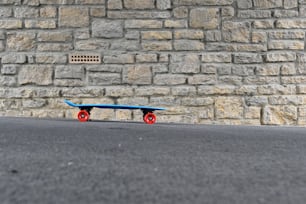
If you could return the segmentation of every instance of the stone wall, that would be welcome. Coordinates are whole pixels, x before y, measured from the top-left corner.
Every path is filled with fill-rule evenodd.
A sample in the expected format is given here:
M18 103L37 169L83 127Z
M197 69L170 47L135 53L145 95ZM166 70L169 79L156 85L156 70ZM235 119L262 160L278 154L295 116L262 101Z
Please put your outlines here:
M300 0L0 0L0 115L9 116L60 117L73 118L78 110L70 108L63 103L64 97L78 103L111 103L148 105L166 107L167 111L158 113L158 121L191 123L222 124L303 125L306 121L306 69L305 62L306 0ZM139 111L94 110L91 118L114 120L141 120L143 114ZM100 63L69 62L69 56L74 54L83 55L99 55Z

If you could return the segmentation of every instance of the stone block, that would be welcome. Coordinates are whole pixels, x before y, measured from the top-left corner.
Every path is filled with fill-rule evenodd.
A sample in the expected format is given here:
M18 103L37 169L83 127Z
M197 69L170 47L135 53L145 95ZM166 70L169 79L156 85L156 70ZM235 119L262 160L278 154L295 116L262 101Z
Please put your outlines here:
M33 7L28 7L22 6L24 7L18 7L14 8L14 17L21 19L22 18L38 18L39 14L39 10L37 8Z
M290 9L298 7L298 0L284 0L284 8L286 9Z
M218 73L218 69L222 69L226 70L230 67L228 65L224 64L210 64L204 63L206 64L202 64L201 67L201 73L206 74L216 74Z
M86 71L93 72L102 72L117 73L121 73L123 68L126 66L122 65L114 65L106 64L108 65L101 64L103 65L87 65L86 67Z
M232 73L233 75L242 76L253 76L255 75L255 71L257 67L258 66L246 65L238 65L237 67L237 65L232 67Z
M34 84L37 85L51 85L52 83L53 70L53 66L49 65L25 65L21 67L21 68L18 75L18 81L20 85Z
M0 75L0 86L13 87L15 87L17 84L16 76L12 76Z
M76 4L87 5L96 5L98 4L103 5L105 4L105 0L76 0Z
M174 33L174 38L177 39L184 39L199 40L204 39L204 34L202 30L191 30L187 29L189 30L175 30Z
M304 41L292 40L272 40L268 42L268 49L273 50L304 50Z
M298 11L290 10L275 10L273 14L273 17L278 18L290 18L297 17L299 16L299 12Z
M136 96L165 96L170 95L170 89L169 87L159 86L142 86L137 88L136 87L135 92Z
M125 28L137 29L138 28L148 28L152 29L157 28L162 28L162 23L163 25L162 21L158 20L140 20L134 19L132 20L126 20L125 23Z
M134 94L133 88L129 87L123 87L117 86L115 87L106 87L105 90L105 96L114 97L126 97L133 96Z
M230 19L234 17L235 15L235 9L231 6L226 6L228 7L224 7L221 9L221 13L222 19Z
M171 57L169 68L172 73L194 73L199 73L200 71L200 60L198 55L196 54L172 54Z
M100 49L101 50L108 50L110 46L109 42L103 39L89 39L87 40L79 40L75 41L75 47L74 45L75 50L96 50Z
M18 19L0 19L0 29L18 29L22 28L22 20Z
M173 9L173 14L175 18L187 18L188 16L188 8L184 6L180 6L182 7L177 7Z
M206 41L210 42L214 42L221 41L222 37L221 32L219 31L208 31L205 33Z
M219 119L238 119L243 117L244 107L242 98L238 97L217 97L215 101L215 110L216 118Z
M252 8L252 0L237 0L237 5L239 9L248 9Z
M218 82L222 84L229 85L240 85L238 86L242 85L242 80L244 79L240 76L229 76L226 75L218 77Z
M255 20L253 23L253 27L257 29L270 29L274 28L274 20Z
M55 5L53 4L62 5L69 5L74 4L74 0L40 0L40 4Z
M235 22L228 21L224 22L222 27L223 33L223 37L226 42L239 42L243 43L251 41L250 40L250 30L251 26L249 22Z
M147 85L152 83L152 74L151 67L148 65L136 65L134 66L129 66L123 70L123 83L131 84L136 85Z
M242 10L243 11L238 11L237 17L240 18L244 18L246 19L251 18L271 18L272 14L270 10Z
M265 106L263 110L262 123L262 124L267 125L292 125L296 124L298 118L297 115L297 107L293 106Z
M57 31L53 32L47 31L40 31L42 32L38 32L37 36L37 40L41 42L63 42L72 41L72 32L68 31Z
M187 78L187 76L186 75L176 74L156 74L153 79L153 84L160 85L175 85L186 84Z
M275 22L276 28L285 29L302 29L306 28L306 20L304 19L283 19L279 20L276 20L276 24Z
M305 37L305 32L301 31L298 31L291 30L287 31L272 31L268 32L268 34L269 38L274 39L290 39L288 40L295 39L304 39Z
M286 63L282 65L281 64L280 72L281 70L281 75L285 76L288 75L296 75L297 72L295 64L291 63Z
M157 9L164 10L172 9L171 8L171 0L157 0L156 3L156 5Z
M243 84L252 85L257 85L274 84L278 84L280 83L280 79L279 76L247 76L249 77L245 77L243 82L245 83Z
M118 40L115 40L111 42L111 44L110 49L112 50L129 51L139 51L140 49L140 44L139 40L129 40L122 39Z
M57 16L57 8L52 6L49 6L41 8L40 9L39 11L40 17L45 18L53 18Z
M245 118L248 119L260 119L261 115L261 108L259 107L247 107L245 110Z
M81 66L69 66L63 65L61 66L56 66L55 71L55 79L83 79L85 75L85 69Z
M26 55L22 54L6 54L2 56L1 57L1 63L4 64L24 64L27 60L27 59Z
M204 106L213 105L214 103L214 99L210 97L200 98L202 97L185 97L181 99L181 104L185 106Z
M147 51L167 51L172 50L172 42L170 41L142 41L142 48Z
M117 100L119 104L135 105L148 105L149 103L149 98L147 97L123 97L125 98L120 98ZM130 110L129 112L131 112Z
M88 85L91 86L112 85L121 84L121 74L119 73L109 73L95 72L91 72L89 73L88 74Z
M155 106L176 106L180 105L180 99L175 97L169 96L167 97L151 97L150 100L150 104L154 105Z
M178 51L199 51L204 50L204 43L198 40L175 40L174 43L174 49Z
M75 39L89 39L90 37L90 32L88 28L83 28L85 29L75 29L74 31L74 35Z
M11 51L29 51L34 50L35 46L35 40L36 36L35 33L29 32L9 32L7 35L7 49Z
M5 46L3 41L0 41L0 52L4 51L5 50Z
M136 62L139 63L153 63L158 61L157 56L157 54L137 54L136 57Z
M62 97L71 98L75 98L75 96L78 96L80 98L85 98L83 97L89 98L93 98L97 97L102 98L100 97L104 96L104 88L102 87L85 87L87 88L81 87L71 87L67 88L61 88L61 93Z
M12 17L13 14L12 9L13 8L7 7L3 7L1 8L0 9L0 17L3 18Z
M108 0L108 9L122 9L123 8L122 1L120 0Z
M205 63L228 63L232 62L232 57L230 53L206 53L202 55L202 57L201 61Z
M211 5L209 6L224 5L231 5L233 2L233 0L217 0L219 1L213 0L173 0L173 4L176 5L181 6L179 5L194 6L206 6Z
M154 74L157 73L167 73L169 72L169 68L168 64L155 64L153 65L152 66L152 71Z
M112 20L98 19L94 19L92 23L92 33L93 37L112 38L118 38L123 37L123 21L119 20Z
M142 31L141 34L143 40L171 40L172 38L172 32L170 31Z
M280 96L269 96L268 100L270 105L295 105L295 106L299 105L303 105L304 99L304 98L300 96L287 95L284 95Z
M217 80L215 75L196 75L188 77L188 84L197 85L212 85L216 84L216 82Z
M38 0L25 0L21 3L23 3L23 5L35 6L39 6L40 5L40 1Z
M196 88L197 87L191 86L175 86L171 88L171 94L174 96L196 96L197 91Z
M267 9L278 8L283 6L283 4L282 0L269 0L265 1L261 0L253 0L254 7L256 8L263 9Z
M63 118L64 116L65 115L63 110L62 109L60 110L50 110L42 109L44 110L37 109L35 109L31 111L32 113L31 117L42 118ZM75 118L74 116L73 118ZM76 113L75 114L76 116Z
M285 77L281 77L281 82L284 84L305 84L306 82L306 77L304 76L287 76Z
M17 70L18 71L20 66L19 65L9 64L4 64L3 66L2 64L1 73L1 74L6 75L13 75L17 74Z
M266 64L261 66L257 66L255 71L256 73L256 75L261 76L279 76L280 72L280 65L276 64L272 64L274 63L270 64Z
M141 0L143 1L135 0L123 0L124 4L124 7L128 9L154 9L155 7L154 2L156 1L152 0Z
M59 51L57 52L69 51L73 49L72 43L44 43L42 44L38 44L37 47L37 51L45 52L46 51Z
M108 56L104 56L103 61L106 64L129 64L134 63L134 55L130 54L123 54L119 55L114 55Z
M85 27L89 26L89 13L87 8L83 7L60 7L59 10L59 26L62 27L71 27L75 28L80 27Z
M263 61L261 54L247 53L241 53L237 54L234 54L234 63L239 64L245 64L258 63L262 63Z
M44 20L25 20L25 28L31 29L35 28L40 29L52 29L56 28L56 20L51 19L48 19Z
M296 54L297 53L291 52L271 52L267 53L265 57L267 62L288 62L295 61L297 59Z
M6 38L6 32L2 31L0 31L0 40L5 40Z
M136 12L132 10L122 10L118 11L112 10L107 12L107 16L110 18L115 19L141 19L145 18L150 19L166 19L171 18L171 12L169 11L162 11L148 10L138 11Z
M188 23L187 20L165 20L164 25L165 28L186 28L188 27Z
M227 95L234 94L236 89L236 86L228 85L219 85L211 86L203 85L198 87L198 95Z
M215 8L195 8L190 11L190 24L191 28L202 28L207 30L211 30L216 29L219 27L219 9Z
M77 79L54 79L54 85L58 87L80 87L85 86L85 82L83 80Z
M106 8L103 6L99 6L101 7L96 6L96 7L90 9L90 16L95 17L105 17L106 15Z
M266 32L258 31L254 31L256 32L252 32L251 36L252 40L251 39L252 43L262 43L267 42L267 34Z
M26 99L22 101L22 106L25 108L41 108L47 105L47 101L44 99Z
M136 40L140 39L140 32L136 30L128 30L125 34L125 38L128 40Z

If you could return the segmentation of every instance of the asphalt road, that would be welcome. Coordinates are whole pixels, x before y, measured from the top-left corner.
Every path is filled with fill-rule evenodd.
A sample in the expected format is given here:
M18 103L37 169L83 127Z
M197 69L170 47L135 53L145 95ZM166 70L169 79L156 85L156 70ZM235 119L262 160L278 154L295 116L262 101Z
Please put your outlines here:
M97 203L148 204L152 203L165 204L197 203L206 204L248 204L259 203L280 204L284 203L304 204L306 200L306 128L264 127L216 126L200 125L165 124L146 125L142 123L106 122L99 121L84 123L80 123L75 120L52 120L17 118L0 118L0 204L86 204Z

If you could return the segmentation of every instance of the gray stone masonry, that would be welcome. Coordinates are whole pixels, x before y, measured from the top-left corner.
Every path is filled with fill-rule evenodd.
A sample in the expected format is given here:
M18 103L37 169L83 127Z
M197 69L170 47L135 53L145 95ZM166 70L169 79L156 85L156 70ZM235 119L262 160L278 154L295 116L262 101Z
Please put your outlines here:
M283 125L306 125L306 55L305 51L306 13L306 1L302 0L112 0L1 0L0 5L0 116L24 116L62 118L75 118L78 110L69 107L63 103L63 99L70 99L77 103L119 103L137 105L161 106L168 109L158 113L158 122L174 122L212 124ZM143 114L139 111L113 110L94 110L90 116L94 119L119 120L141 120ZM95 54L100 57L99 63L87 63L83 60L72 64L69 59L72 54L83 56Z

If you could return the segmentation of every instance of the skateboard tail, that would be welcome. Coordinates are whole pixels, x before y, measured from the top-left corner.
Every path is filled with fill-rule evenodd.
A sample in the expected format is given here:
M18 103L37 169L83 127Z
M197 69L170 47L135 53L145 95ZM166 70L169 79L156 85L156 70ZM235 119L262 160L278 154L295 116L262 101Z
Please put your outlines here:
M70 101L65 99L64 102L70 106L76 107L76 103L75 105L74 103Z

